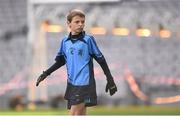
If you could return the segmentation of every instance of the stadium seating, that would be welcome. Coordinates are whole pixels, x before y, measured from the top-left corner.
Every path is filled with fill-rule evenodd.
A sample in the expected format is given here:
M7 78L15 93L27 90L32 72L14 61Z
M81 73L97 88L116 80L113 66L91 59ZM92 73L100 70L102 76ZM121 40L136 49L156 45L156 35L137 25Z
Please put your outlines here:
M49 20L53 24L59 24L66 27L66 13L73 8L80 8L86 12L86 25L87 31L95 23L100 26L105 27L108 31L107 35L96 35L96 40L101 50L106 58L119 89L119 93L113 98L115 99L121 97L126 97L130 94L126 91L130 91L124 78L125 70L128 67L131 72L141 85L146 92L150 92L148 88L169 86L173 86L178 88L179 84L169 82L167 78L179 79L180 71L180 57L179 53L180 49L180 39L176 35L176 31L178 31L180 24L179 22L180 18L180 2L125 2L123 3L103 3L75 4L65 3L58 5L57 4L51 5L36 5L35 18L39 21ZM17 32L27 25L27 0L0 0L0 53L1 51L0 60L0 71L1 77L0 82L1 88L21 73L21 82L28 82L27 75L27 69L31 66L27 65L33 60L28 56L32 56L31 52L27 52L28 48L27 36ZM162 24L165 28L170 29L173 33L172 37L168 39L164 39L153 36L145 38L137 37L133 31L129 36L125 37L112 35L111 31L114 26L116 21L121 26L128 27L131 31L137 29L137 23L141 23L142 27L149 28L156 32L159 28L159 24ZM51 75L49 79L48 95L53 96L64 93L66 82L65 68L63 68ZM66 32L60 33L47 33L47 62L48 66L54 63L54 58L57 52L61 39ZM106 85L105 77L99 65L95 61L95 72L97 83L97 89L98 95L105 95L104 91L105 83ZM25 93L27 90L27 85L8 93L14 89L10 89L5 93L0 95L0 100L6 101L6 96L12 95L18 93ZM165 96L164 91L156 94L151 93L153 99L157 96ZM166 95L176 94L180 91L171 88L171 92ZM161 82L156 78L161 78L165 80ZM4 33L8 33L6 37ZM4 104L8 105L4 102L2 103Z

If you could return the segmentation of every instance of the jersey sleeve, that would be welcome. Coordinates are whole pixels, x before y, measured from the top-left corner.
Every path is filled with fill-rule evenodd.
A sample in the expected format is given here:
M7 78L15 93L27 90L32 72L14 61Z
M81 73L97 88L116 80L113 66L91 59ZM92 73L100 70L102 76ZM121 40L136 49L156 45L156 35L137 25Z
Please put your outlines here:
M91 37L89 40L89 49L90 55L94 57L96 59L103 57L103 56L97 45L95 40L94 37Z
M65 62L65 60L64 56L65 58L64 53L64 46L63 39L60 46L60 47L56 56L55 59L56 62L60 61L61 62Z
M107 80L111 80L112 78L112 76L106 61L103 55L99 49L93 37L90 39L90 46L89 44L90 48L90 54L100 65L103 70L103 71L107 78Z
M110 70L107 64L106 60L101 52L98 47L93 37L92 37L90 41L90 53L93 58L98 62L103 70L103 71L106 76L106 78L108 81L113 79L112 75L111 74Z
M64 49L63 46L63 42L62 40L61 45L55 58L55 62L56 61L52 66L48 68L45 72L49 75L53 72L57 70L59 68L65 64L64 52L63 49Z

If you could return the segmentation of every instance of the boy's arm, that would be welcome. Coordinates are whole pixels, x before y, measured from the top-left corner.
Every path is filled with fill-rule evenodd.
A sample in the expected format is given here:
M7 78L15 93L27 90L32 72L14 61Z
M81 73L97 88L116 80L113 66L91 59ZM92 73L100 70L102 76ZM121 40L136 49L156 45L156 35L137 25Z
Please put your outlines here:
M113 78L110 71L106 61L104 57L104 56L97 58L99 57L93 56L98 63L99 65L100 63L101 68L102 68L105 75L106 75L107 83L105 91L106 90L107 93L108 91L109 90L111 97L114 93L115 95L115 93L117 90L117 88Z
M116 94L115 93L117 90L116 84L115 84L112 76L110 72L109 68L103 55L99 49L97 45L93 36L91 36L91 38L89 40L89 46L90 54L100 65L103 70L103 71L106 76L107 82L106 89L105 89L107 93L109 89L110 95Z
M38 86L40 82L44 80L46 77L59 68L65 64L65 61L64 56L57 56L55 59L56 62L49 68L45 71L43 71L43 72L38 78L36 84L36 86Z

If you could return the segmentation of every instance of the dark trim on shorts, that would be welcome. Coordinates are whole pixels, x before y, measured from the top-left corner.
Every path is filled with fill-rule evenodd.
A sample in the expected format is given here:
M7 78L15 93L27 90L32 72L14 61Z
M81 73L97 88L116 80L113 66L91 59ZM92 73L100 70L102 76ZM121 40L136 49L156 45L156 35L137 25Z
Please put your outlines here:
M67 109L71 109L72 104L73 105L76 105L81 103L85 103L85 107L87 107L96 106L97 104L97 98L86 98L88 99L80 100L67 100Z

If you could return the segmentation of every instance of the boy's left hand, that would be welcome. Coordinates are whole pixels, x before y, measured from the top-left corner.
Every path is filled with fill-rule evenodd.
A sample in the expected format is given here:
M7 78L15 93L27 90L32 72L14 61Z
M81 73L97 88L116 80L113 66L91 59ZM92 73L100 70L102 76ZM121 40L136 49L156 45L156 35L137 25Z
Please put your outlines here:
M117 92L117 89L116 84L115 84L113 79L109 80L108 80L105 91L108 92L109 89L109 91L111 96Z

